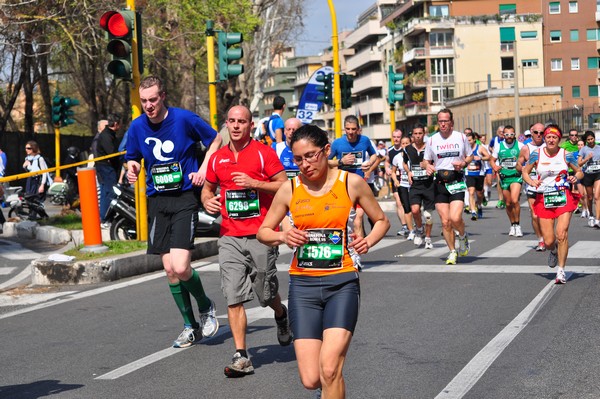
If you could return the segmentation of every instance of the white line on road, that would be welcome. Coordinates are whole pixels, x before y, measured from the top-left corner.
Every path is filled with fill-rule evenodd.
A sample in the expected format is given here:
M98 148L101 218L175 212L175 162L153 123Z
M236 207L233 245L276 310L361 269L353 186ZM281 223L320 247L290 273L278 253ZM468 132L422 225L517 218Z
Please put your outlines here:
M11 278L11 279L0 284L0 290L10 287L19 283L31 276L31 271L29 267L24 268L19 274Z
M13 272L16 268L17 267L0 267L0 275L7 275Z
M572 245L569 249L569 258L593 258L600 259L600 246L598 245L598 241L579 241Z
M95 378L95 379L112 380L116 379L128 374L173 355L181 353L183 350L191 348L174 348L170 347L135 361ZM247 323L249 325L258 320L268 318L274 318L273 311L271 308L255 307L254 308L246 309ZM230 332L229 326L222 326L214 337L210 338L210 340ZM226 319L228 315L224 314L217 317L220 319ZM287 305L287 299L286 301L282 301L282 303Z
M363 273L376 272L436 273L503 273L526 274L541 274L556 273L556 269L551 269L547 266L537 265L483 265L461 264L459 259L458 264L450 266L442 264L436 265L395 264L388 264L384 262L366 262L363 266ZM568 265L567 270L572 273L587 274L600 274L600 266L580 266Z
M458 399L463 397L473 387L495 360L514 339L529 323L540 309L543 307L556 291L555 286L555 282L551 281L542 290L523 310L518 316L514 319L479 352L454 378L436 397L436 399ZM571 275L570 271L567 275L568 280Z
M416 248L400 255L401 258L410 257L443 257L448 256L449 250L446 244L445 240L439 240L432 243L434 247L432 250L427 250L423 248ZM471 246L477 241L474 240L468 240ZM457 239L455 247L458 250L459 245Z
M478 256L482 258L516 258L522 256L528 252L533 250L539 242L536 240L532 241L528 240L519 240L515 239L506 242L499 246Z

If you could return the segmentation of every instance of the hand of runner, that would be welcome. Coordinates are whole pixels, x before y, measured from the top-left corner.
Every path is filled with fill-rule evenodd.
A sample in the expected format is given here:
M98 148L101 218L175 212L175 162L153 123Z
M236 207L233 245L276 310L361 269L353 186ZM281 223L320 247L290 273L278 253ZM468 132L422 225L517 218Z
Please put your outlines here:
M354 233L349 236L354 240L347 246L354 249L359 255L366 254L370 248L368 243L366 239L363 237L359 237Z
M193 172L188 175L189 178L194 186L200 186L204 184L206 173L206 169L202 170L201 168L198 172Z
M256 181L256 180L251 178L246 174L242 172L232 172L231 175L232 175L232 179L236 185L241 187L248 188L254 188Z
M290 248L294 248L308 243L308 234L306 231L298 230L296 227L291 229L283 232L283 240Z
M221 207L221 195L219 194L220 195L216 195L205 202L204 206L205 210L212 214L215 214L220 213Z

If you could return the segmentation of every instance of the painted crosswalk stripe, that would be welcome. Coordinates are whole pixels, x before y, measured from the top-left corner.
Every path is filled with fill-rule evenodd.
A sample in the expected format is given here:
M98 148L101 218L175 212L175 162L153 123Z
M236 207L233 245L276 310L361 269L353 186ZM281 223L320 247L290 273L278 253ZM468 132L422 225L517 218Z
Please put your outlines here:
M377 272L398 273L486 273L509 274L555 274L557 269L552 269L545 265L492 265L460 264L460 257L457 265L446 265L441 262L435 265L399 264L401 263L391 264L387 262L367 262L363 264L363 273ZM585 274L600 274L600 266L586 266L568 265L566 270L572 273Z
M0 267L0 275L8 275L13 272L16 268L17 267Z
M419 248L411 250L402 254L401 253L401 257L443 257L448 256L449 250L446 244L445 240L439 240L432 243L434 248L430 250L427 250L423 248ZM476 240L469 240L470 247L472 247ZM455 246L458 251L459 245L457 240Z
M598 245L598 241L579 241L572 245L569 249L568 259L577 258L591 258L600 259L600 245Z
M477 257L486 258L513 258L522 256L536 247L539 241L522 240L514 239L506 242L489 251L485 252Z

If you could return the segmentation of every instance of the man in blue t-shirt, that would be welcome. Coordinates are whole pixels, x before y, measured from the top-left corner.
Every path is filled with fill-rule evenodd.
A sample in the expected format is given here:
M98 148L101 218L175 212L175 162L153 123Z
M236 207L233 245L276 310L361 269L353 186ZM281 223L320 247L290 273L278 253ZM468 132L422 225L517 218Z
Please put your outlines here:
M279 143L285 140L284 135L284 122L282 118L283 113L286 105L285 100L282 96L275 96L273 102L273 112L267 123L268 133L271 139L275 143Z
M137 180L143 158L145 164L148 205L149 234L147 253L160 254L169 284L171 293L184 320L184 328L172 345L177 348L189 347L201 338L214 336L218 329L215 303L206 296L197 271L191 267L191 251L194 247L194 227L197 220L200 186L204 183L209 157L220 147L221 138L214 129L197 115L189 111L165 105L166 92L159 77L150 76L142 80L139 87L140 98L144 114L134 120L129 127L126 147L127 179L132 185ZM200 140L208 148L204 163L199 167L196 152L197 144ZM196 298L200 314L199 324L195 319L190 294Z
M303 125L301 120L297 118L290 118L285 121L284 128L284 141L277 143L273 143L272 146L284 167L287 177L292 178L299 174L299 167L293 161L293 154L289 146L292 134Z
M373 144L368 137L361 135L361 128L357 117L349 114L344 120L344 128L346 135L337 139L332 143L329 158L329 162L330 166L337 166L341 169L355 173L365 178L368 182L374 170L378 167L379 161L379 157ZM364 237L364 232L362 222L364 212L361 208L357 208L354 227L357 235Z

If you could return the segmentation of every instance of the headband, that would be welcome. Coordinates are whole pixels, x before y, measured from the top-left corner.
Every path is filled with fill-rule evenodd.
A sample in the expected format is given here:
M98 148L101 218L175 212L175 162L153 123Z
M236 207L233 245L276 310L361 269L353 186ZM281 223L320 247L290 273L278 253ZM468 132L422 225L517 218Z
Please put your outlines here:
M543 133L544 138L549 134L553 134L557 136L559 139L562 136L560 131L558 128L551 126L552 127L547 127L544 131L544 135Z

